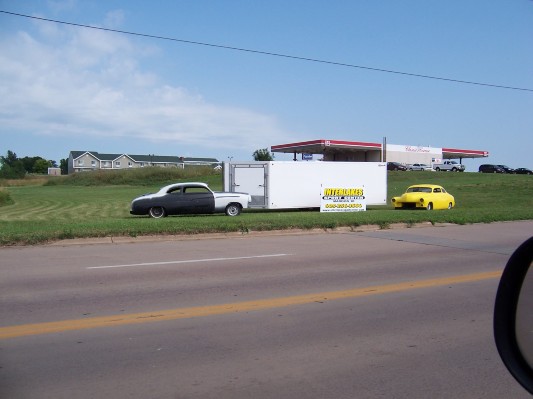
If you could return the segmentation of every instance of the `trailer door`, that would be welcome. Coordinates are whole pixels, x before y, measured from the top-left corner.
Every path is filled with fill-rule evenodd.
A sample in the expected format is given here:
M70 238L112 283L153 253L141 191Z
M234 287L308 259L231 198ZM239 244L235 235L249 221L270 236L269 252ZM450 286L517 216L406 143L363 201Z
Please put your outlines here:
M267 205L266 184L266 168L267 164L231 164L232 171L231 176L231 192L241 192L250 194L252 198L252 202L250 203L250 207L264 207Z

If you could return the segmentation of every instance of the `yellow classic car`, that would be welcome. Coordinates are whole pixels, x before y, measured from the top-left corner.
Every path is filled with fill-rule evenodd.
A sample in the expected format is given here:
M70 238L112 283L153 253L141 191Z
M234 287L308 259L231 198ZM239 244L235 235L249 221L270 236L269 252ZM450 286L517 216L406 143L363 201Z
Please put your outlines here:
M421 184L408 187L405 193L398 197L394 197L390 200L395 209L425 209L429 210L436 209L452 209L455 205L455 200L453 196L447 192L442 186L430 184Z

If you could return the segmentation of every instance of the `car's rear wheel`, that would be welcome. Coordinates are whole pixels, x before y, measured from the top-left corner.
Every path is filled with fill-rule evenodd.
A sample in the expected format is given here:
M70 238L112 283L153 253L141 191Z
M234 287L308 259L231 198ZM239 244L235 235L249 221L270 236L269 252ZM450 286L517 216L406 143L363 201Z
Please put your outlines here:
M166 216L166 213L163 207L151 207L149 211L149 215L153 218L161 218Z
M451 202L448 204L448 209L452 209L453 206Z
M225 214L228 216L238 216L241 212L241 207L240 205L235 203L230 203L225 209Z
M433 205L430 201L426 207L427 210L429 211L433 209Z
M438 172L440 171L440 168L438 167L434 169Z

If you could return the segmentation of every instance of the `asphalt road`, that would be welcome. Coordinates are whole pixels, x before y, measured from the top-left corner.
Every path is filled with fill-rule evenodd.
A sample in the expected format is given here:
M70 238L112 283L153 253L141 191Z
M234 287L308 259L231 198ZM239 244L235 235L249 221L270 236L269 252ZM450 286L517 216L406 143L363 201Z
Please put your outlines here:
M462 226L446 226L355 232L252 236L111 244L45 246L0 248L0 398L458 398L530 398L510 376L499 359L492 336L492 309L499 275L513 250L533 233L533 221Z

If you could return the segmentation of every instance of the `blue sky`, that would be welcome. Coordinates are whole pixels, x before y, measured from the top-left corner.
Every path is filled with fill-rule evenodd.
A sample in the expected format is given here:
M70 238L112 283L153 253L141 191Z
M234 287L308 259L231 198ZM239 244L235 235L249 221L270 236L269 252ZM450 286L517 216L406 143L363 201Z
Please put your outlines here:
M484 162L533 168L533 91L514 90L448 82L166 40L82 28L0 13L0 154L13 150L19 157L38 156L58 161L72 150L90 150L105 153L153 154L240 160L251 160L253 150L296 141L324 139L382 142L384 136L389 143L490 151L489 159L463 161L471 172ZM533 1L527 0L438 0L392 0L374 1L340 0L249 1L121 0L93 1L77 0L0 0L0 10L57 20L157 36L424 75L529 89L533 90ZM276 160L291 160L291 155L276 154Z

